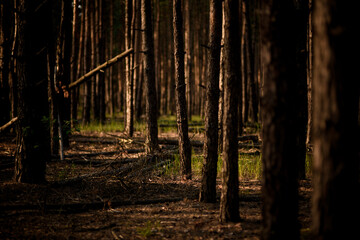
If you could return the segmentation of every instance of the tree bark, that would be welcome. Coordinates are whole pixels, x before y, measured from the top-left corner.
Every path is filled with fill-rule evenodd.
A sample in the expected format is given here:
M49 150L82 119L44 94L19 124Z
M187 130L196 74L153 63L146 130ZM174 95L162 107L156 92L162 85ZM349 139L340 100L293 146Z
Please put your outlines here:
M146 152L151 154L159 150L158 139L157 112L157 108L155 80L155 72L154 49L154 42L152 26L151 4L151 0L141 0L141 14L142 38L143 44L142 46L144 54L144 61L145 75L144 75L146 94Z
M86 1L85 4L84 9L85 7L84 14L85 27L84 36L84 66L85 72L89 72L91 68L91 46L90 31L91 27L90 20L90 1ZM88 81L85 85L84 88L83 112L82 120L83 124L88 124L90 121L90 117L91 95L91 82Z
M48 120L47 69L47 52L49 45L49 36L51 32L51 2L34 1L20 0L17 10L18 14L18 49L17 54L18 58L17 67L18 89L18 111L17 134L17 144L15 156L15 179L17 182L38 183L45 181L45 175L46 161L50 159L49 144Z
M218 117L219 85L220 61L221 40L222 32L222 0L212 0L210 3L210 13L209 22L210 27L209 40L210 38L209 47L209 59L208 63L206 99L205 116L205 132L204 153L204 157L200 195L200 201L207 202L216 202L216 179L217 175L218 145Z
M191 87L192 81L192 63L193 47L192 40L193 30L191 20L191 14L192 8L190 5L190 0L184 0L185 22L185 31L184 35L185 39L185 70L186 92L187 110L187 114L189 121L191 121L192 107L192 91Z
M239 209L239 197L238 193L239 189L238 168L238 143L237 139L238 127L238 102L241 83L241 76L239 70L239 66L241 65L239 51L240 46L238 33L239 27L239 4L238 0L226 0L224 3L225 24L224 29L225 33L224 44L225 71L224 88L224 102L223 137L223 156L222 179L222 187L220 205L220 221L225 222L230 221L235 222L240 220Z
M306 175L305 169L306 159L306 148L307 126L308 117L307 86L307 52L306 48L307 44L307 26L309 10L309 0L300 0L295 5L296 12L296 17L295 28L297 29L296 34L296 72L297 92L296 90L297 97L297 101L295 107L298 111L297 110L298 115L296 123L297 135L297 140L296 157L298 164L298 171L299 179L305 179Z
M298 213L298 164L294 155L297 151L297 127L296 123L298 115L297 102L297 77L293 75L296 73L296 39L298 30L293 24L296 20L296 10L293 2L289 1L271 1L263 4L262 27L263 59L265 68L264 83L264 92L262 101L263 141L262 159L263 165L263 183L262 192L264 200L263 215L263 237L265 240L270 239L299 239L299 228L297 219Z
M183 30L183 23L181 7L181 0L173 0L173 13L174 47L175 72L176 100L176 111L178 131L179 143L179 155L181 167L181 172L183 180L191 179L191 148L190 141L188 135L188 126L187 111L185 91L186 91L185 77L184 66L184 53Z
M359 81L353 79L358 73L358 64L353 57L359 53L359 41L357 19L357 9L348 3L340 0L320 0L314 2L314 67L313 80L314 96L313 100L314 106L314 137L314 170L313 221L313 228L316 239L350 239L358 236L359 220L359 168L360 145L359 136L359 124L358 120L359 108Z
M12 1L7 0L3 2L0 6L0 72L0 107L1 111L0 116L0 126L10 120L10 99L9 93L10 89L9 84L10 64L11 54L11 28L13 25L11 24L13 11L12 10Z
M126 99L125 116L125 132L130 136L134 135L133 134L134 111L133 102L133 69L132 71L133 66L132 55L126 59ZM128 49L132 47L133 43L132 39L133 39L132 23L133 19L133 7L132 0L126 0L125 7L125 48Z

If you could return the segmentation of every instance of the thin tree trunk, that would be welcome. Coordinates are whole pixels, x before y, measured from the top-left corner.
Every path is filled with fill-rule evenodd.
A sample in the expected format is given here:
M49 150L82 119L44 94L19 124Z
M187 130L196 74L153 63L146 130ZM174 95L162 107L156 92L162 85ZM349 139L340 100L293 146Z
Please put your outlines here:
M155 72L154 49L154 43L152 25L151 4L151 0L141 0L141 18L143 35L142 36L143 45L142 46L144 54L144 63L145 75L144 75L146 94L146 152L151 154L156 152L159 150L158 139L157 112L157 108L155 78Z
M134 117L133 110L134 110L133 103L133 72L132 68L133 68L132 60L133 56L129 56L131 57L126 58L126 95L125 120L125 131L129 136L133 136L133 124L134 120L133 115ZM125 48L128 49L132 47L133 43L132 39L133 39L132 23L133 19L133 9L132 0L127 0L125 7L125 36Z
M90 20L90 1L86 1L85 3L84 18L85 23L84 40L84 66L85 72L89 72L91 67L91 46L90 31L91 27ZM83 124L87 124L90 122L91 90L91 82L88 81L85 85L84 91L83 112Z
M193 52L192 41L193 30L191 20L191 11L192 7L190 5L190 0L184 0L185 30L184 36L185 38L185 72L186 92L187 110L187 114L189 121L191 121L192 109L192 76L192 56Z
M106 46L105 47L106 42L105 33L107 32L108 26L106 21L106 17L107 17L105 12L106 6L106 1L100 0L99 1L99 7L98 11L99 11L98 21L99 29L98 33L99 37L99 43L98 47L99 51L98 55L99 57L98 64L102 64L105 60ZM106 119L106 113L105 92L105 81L106 81L104 72L100 71L99 75L98 90L99 112L99 120L101 124L104 124Z
M184 53L183 30L182 26L183 24L181 8L181 0L173 0L173 17L174 39L174 51L175 67L176 107L179 143L179 155L181 167L181 175L184 180L191 179L191 148L190 141L188 135L188 126L187 111L185 91L186 91L185 77L184 66Z
M225 68L224 47L222 47L220 53L220 62L219 83L219 108L218 117L219 125L218 123L219 134L219 138L218 136L219 142L219 147L218 145L219 152L222 152L223 148L223 122L224 102L224 88ZM225 20L224 7L224 3L223 1L222 8L222 35L221 44L222 46L224 45L225 37Z
M204 160L202 174L202 180L200 194L200 201L209 202L216 202L216 178L217 174L218 146L218 116L219 84L220 60L222 21L222 0L212 0L210 3L210 13L209 22L210 27L209 40L210 38L209 47L209 56L207 78L206 104L205 111L205 131L204 154Z
M73 10L72 33L72 42L71 65L71 70L70 83L74 82L77 78L77 73L80 67L77 60L81 59L81 56L83 36L82 32L83 28L82 16L79 24L79 9L78 5L77 0L73 0ZM71 98L70 109L70 118L71 120L70 127L74 129L77 117L77 107L78 91L75 89L71 91L70 98ZM80 26L80 30L79 28L78 24Z
M359 137L360 132L358 119L359 109L359 98L360 82L353 79L358 73L358 64L352 57L359 52L359 40L357 18L357 8L347 2L339 0L319 0L314 2L314 73L313 77L314 99L314 163L313 226L315 239L353 239L359 236L359 217L360 209L359 204L360 200L359 193L360 186L359 177L359 159L360 153L359 148L360 144Z
M48 115L47 74L47 49L48 51L51 29L51 2L47 2L40 6L34 1L20 0L17 10L18 14L18 49L17 53L18 59L17 65L18 87L18 111L17 134L17 145L15 155L15 179L17 182L38 183L45 181L45 177L46 161L50 159L49 133L47 129L48 123L46 120ZM33 10L37 8L37 12Z
M223 222L230 221L234 222L239 221L240 217L239 212L239 197L238 193L239 189L238 168L238 143L237 139L238 127L238 102L241 83L241 76L239 70L239 66L241 65L239 53L240 46L238 33L239 27L239 0L225 0L224 6L225 22L224 54L225 62L224 97L223 142L223 156L222 179L222 186L220 206L220 220Z
M299 239L298 216L298 164L294 155L297 151L297 134L296 123L298 115L296 107L297 101L297 78L294 74L296 73L296 31L299 31L293 24L296 20L296 13L293 1L272 1L264 4L262 11L262 39L264 48L263 55L265 70L264 89L264 93L262 101L263 127L263 148L262 152L263 172L263 185L262 189L264 202L263 213L263 237L265 240L270 239Z

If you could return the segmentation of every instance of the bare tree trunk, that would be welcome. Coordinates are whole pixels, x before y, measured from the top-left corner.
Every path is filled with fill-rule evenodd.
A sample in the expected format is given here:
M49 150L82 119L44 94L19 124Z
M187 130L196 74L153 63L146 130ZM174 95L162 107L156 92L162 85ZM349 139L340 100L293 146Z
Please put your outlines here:
M17 67L18 85L18 111L17 134L17 144L15 156L15 179L17 182L38 183L45 181L45 176L46 162L50 157L49 135L47 118L48 114L47 75L47 52L49 45L49 36L51 32L51 2L40 5L38 1L32 1L20 0L17 10L18 14L18 32L19 38L17 55L18 57Z
M296 44L296 60L297 66L296 70L297 82L297 100L295 108L296 108L298 112L298 116L296 120L297 138L297 146L295 155L298 162L299 179L305 179L306 145L307 127L308 113L307 90L307 53L306 49L307 41L307 27L309 11L309 0L302 0L295 3L296 13L296 17L295 28L297 29Z
M222 21L222 0L212 0L210 3L210 12L209 23L210 27L209 40L209 59L208 63L206 100L205 115L205 131L204 154L204 160L202 174L202 183L200 193L200 201L209 202L216 202L216 179L217 175L218 145L218 116L219 84L220 60Z
M359 40L357 18L357 8L347 2L339 0L319 0L314 2L314 73L313 77L314 99L314 174L313 215L313 228L315 235L315 239L352 239L359 235L359 217L360 209L359 204L360 200L359 193L360 186L359 177L359 159L360 153L359 148L360 144L359 137L360 132L358 120L359 108L359 98L360 82L353 79L358 73L358 63L353 58L354 54L359 53Z
M158 139L157 112L157 108L155 78L155 72L154 49L154 43L152 25L151 4L151 0L141 0L141 18L143 35L142 36L143 44L142 48L144 53L145 82L146 96L146 153L154 153L159 150Z
M187 110L187 114L189 121L191 121L192 109L192 76L192 63L193 47L192 40L193 30L191 20L191 16L192 8L190 5L190 0L184 0L185 30L184 36L185 38L185 72L186 92Z
M238 126L238 96L241 84L241 77L238 66L241 65L239 53L240 46L238 33L239 31L239 0L225 0L224 6L225 22L224 54L225 62L224 97L223 142L223 156L222 179L222 186L220 206L220 220L223 222L230 221L235 222L240 220L239 209L239 197L238 193L239 189L238 168L238 144L237 140Z
M10 89L9 84L10 64L11 50L11 28L13 25L11 24L13 11L12 10L12 1L4 1L0 6L0 72L0 107L1 111L0 116L0 125L4 124L10 120L10 99L9 93Z
M188 126L187 111L185 91L186 91L185 77L184 66L184 53L183 30L182 25L183 23L181 7L181 0L173 0L173 17L174 39L174 53L175 65L176 105L177 120L179 143L179 155L181 167L181 172L183 180L191 179L191 148L190 141L188 135Z
M78 63L79 59L81 59L81 55L83 40L83 13L79 24L79 9L78 5L77 0L73 0L73 10L72 33L72 42L71 65L71 71L70 82L74 82L77 78L77 73L81 67ZM76 123L77 115L78 88L71 91L70 98L71 96L70 110L71 128L74 128ZM80 29L79 26L77 26L80 25Z
M125 120L125 131L129 136L133 136L133 124L134 118L133 109L134 111L133 102L133 72L132 68L133 68L132 60L133 56L126 58L126 95ZM133 32L132 29L133 13L133 9L132 0L127 0L125 7L125 28L126 26L125 33L125 48L128 49L132 47Z
M90 1L86 1L85 3L84 18L85 23L84 40L84 66L85 72L89 72L91 67L91 49L90 28L91 30L90 17L91 13L90 8ZM90 121L90 117L91 95L91 83L89 80L85 85L84 91L83 110L83 124L88 124Z
M263 153L262 157L263 167L263 187L262 187L264 203L263 212L263 239L299 239L298 208L298 164L294 155L297 151L297 134L296 123L298 115L297 102L297 83L295 74L296 72L296 33L298 30L293 24L296 20L296 10L293 1L274 1L263 4L262 27L263 57L265 69L264 89L264 93L262 101L263 127Z
M225 68L224 48L222 47L220 53L220 62L219 83L219 105L218 120L219 122L218 127L219 131L219 135L218 139L220 140L219 143L219 147L218 145L219 152L222 152L223 148L223 123L224 103L224 88ZM224 45L225 37L225 20L224 7L224 3L223 1L222 8L222 35L221 44L222 46Z

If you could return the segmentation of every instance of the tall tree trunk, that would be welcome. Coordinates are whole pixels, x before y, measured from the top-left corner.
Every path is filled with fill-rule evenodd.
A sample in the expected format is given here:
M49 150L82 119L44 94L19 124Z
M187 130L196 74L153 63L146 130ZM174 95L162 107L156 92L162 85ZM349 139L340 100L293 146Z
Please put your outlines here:
M263 4L262 27L263 53L265 70L264 93L262 102L263 126L263 148L262 152L263 170L263 185L262 189L264 201L263 214L264 223L263 234L263 239L299 239L299 231L297 218L298 214L298 165L294 155L297 151L297 134L296 123L298 115L297 102L297 77L293 75L296 73L296 31L299 31L293 24L296 20L296 10L292 1L271 1Z
M357 18L357 9L346 1L336 0L319 0L314 2L314 72L313 79L314 97L313 101L314 105L314 173L313 218L313 226L316 239L353 239L359 236L359 204L360 200L359 193L359 159L360 153L359 148L360 144L359 137L360 132L358 119L359 109L359 96L360 82L353 77L358 75L358 63L354 60L353 55L359 53L359 40Z
M256 31L257 27L256 18L257 20L255 2L250 0L245 0L246 8L246 19L248 26L247 40L247 44L249 52L249 76L251 100L252 117L252 121L256 123L259 120L258 115L259 96L257 82L256 84L256 79L257 73L255 69L255 63L256 59L255 54L255 50L257 42L257 38Z
M76 81L77 77L77 72L80 67L77 60L81 59L82 42L83 36L82 32L83 26L83 21L81 20L79 23L79 11L78 0L73 0L73 9L72 32L72 40L71 65L71 71L70 82ZM71 97L70 110L70 127L73 128L75 127L77 115L78 88L71 90L70 99ZM81 18L83 19L83 13Z
M192 81L192 61L193 47L192 40L193 30L191 20L191 12L192 8L190 5L190 0L184 0L185 22L185 31L184 35L185 39L185 72L186 92L187 110L187 114L189 121L191 121L192 107L192 91L191 87Z
M18 14L18 49L17 54L18 58L17 67L18 89L18 111L17 134L17 145L15 155L15 180L18 182L37 183L45 181L45 177L46 161L50 159L50 153L48 125L47 80L47 55L49 44L49 36L51 32L51 2L47 2L30 0L20 0L17 10Z
M129 136L133 136L133 126L134 118L133 109L134 111L133 102L133 69L132 71L133 66L132 62L133 55L128 56L126 59L126 96L125 119L125 131ZM132 0L126 0L125 11L125 48L128 49L133 46L133 40L132 42L133 36L132 26L133 16L133 7Z
M67 86L70 82L70 65L72 33L72 27L71 23L72 15L71 0L66 0L61 2L61 13L60 26L59 33L57 41L56 68L56 77L55 81L56 95L57 100L55 101L57 105L52 107L58 108L57 111L59 115L55 118L58 119L61 133L62 138L61 140L65 147L69 145L68 133L67 135L69 125L68 124L70 120L70 99L67 92L63 92L63 86Z
M13 10L12 12L13 6L12 1L4 1L0 6L0 72L0 107L1 111L0 116L0 126L4 124L10 120L10 112L9 89L10 91L9 84L10 65L11 49L11 36L12 18Z
M98 22L99 28L98 32L99 38L99 43L98 47L99 51L98 56L99 57L98 64L101 64L106 61L105 56L106 50L105 43L106 45L105 33L107 32L106 15L107 13L105 12L106 6L106 1L102 0L99 0L99 7L98 12L99 10ZM98 82L98 90L99 112L99 120L101 124L104 124L106 119L106 113L105 92L105 72L101 72L97 75L99 75Z
M86 1L85 3L84 18L85 23L84 40L84 68L85 72L89 72L91 69L91 49L90 28L91 30L90 17L91 13L90 8L90 1ZM89 81L85 83L84 90L83 111L83 124L87 124L90 122L90 118L91 96L91 81Z
M309 10L309 0L302 0L295 3L296 13L296 17L295 28L297 29L296 34L296 63L297 89L296 93L297 97L296 107L298 116L296 120L297 138L297 146L295 155L297 160L298 164L299 179L305 179L306 144L307 128L308 113L307 92L307 53L306 49L307 43L307 26Z
M223 222L230 221L234 222L239 221L240 217L239 212L239 198L238 193L239 189L238 168L238 144L237 140L238 126L238 102L241 83L241 76L239 70L239 66L241 66L239 51L240 48L238 30L239 30L239 0L225 0L224 6L225 22L224 32L225 30L224 46L225 70L224 89L224 108L223 131L223 156L222 179L222 186L220 206L220 220Z
M159 150L158 139L157 112L157 108L155 78L155 72L154 49L154 43L152 25L151 4L151 0L141 0L141 19L143 35L142 35L144 58L145 77L146 101L146 153L154 153Z
M173 0L173 17L174 39L174 52L175 66L176 106L178 132L179 144L179 155L181 167L181 172L183 180L191 179L191 148L190 141L188 135L188 126L187 111L185 91L186 89L185 79L184 64L184 53L183 30L182 26L183 24L181 6L181 0Z
M204 161L202 173L202 180L200 194L200 200L206 202L216 202L216 184L217 170L218 150L218 116L219 84L220 62L220 58L222 23L222 0L212 0L210 3L210 9L209 26L210 24L209 43L209 59L208 64L206 97L205 118L205 131L204 154Z
M218 117L219 125L218 123L219 134L219 138L218 136L219 142L219 147L218 145L219 152L222 152L223 148L223 123L224 103L224 89L225 69L224 47L221 47L220 54L220 61L219 82L219 104ZM225 37L225 22L224 5L224 1L222 4L222 35L221 44L222 46L224 45Z

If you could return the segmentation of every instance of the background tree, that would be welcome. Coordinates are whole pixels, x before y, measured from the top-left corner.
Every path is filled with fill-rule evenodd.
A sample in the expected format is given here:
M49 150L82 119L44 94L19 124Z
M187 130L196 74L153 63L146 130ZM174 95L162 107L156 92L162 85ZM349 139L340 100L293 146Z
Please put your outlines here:
M358 236L359 216L359 150L360 143L359 138L359 126L358 118L359 110L359 86L360 82L353 79L357 74L358 63L353 59L359 51L359 37L357 33L356 8L341 0L320 0L314 2L314 73L313 78L314 96L313 100L314 104L314 184L313 207L313 226L316 239L350 239Z
M134 83L133 72L133 60L132 62L133 55L130 56L126 58L126 100L125 115L124 113L125 119L125 131L129 136L133 136L134 111L133 100L133 91L134 93L133 87ZM133 17L134 19L133 8L136 6L133 6L133 0L126 0L125 5L125 15L126 13L125 20L125 48L128 49L133 47L133 32L134 34L133 27Z
M143 42L142 46L144 54L144 62L145 74L144 74L146 94L146 152L151 153L155 152L159 149L158 142L157 112L157 108L155 80L155 72L154 49L154 43L152 27L151 0L141 0L141 26L143 33L142 38Z
M263 236L264 239L299 239L299 228L297 220L298 204L298 165L294 155L297 151L297 127L296 123L298 115L297 102L297 92L296 59L296 38L298 29L293 24L296 20L296 10L292 1L270 1L263 4L262 27L263 61L265 69L264 82L264 92L262 101L263 141L262 157L263 167L263 185L262 189L264 201L263 206L263 225L264 223Z
M11 32L12 24L9 24L12 22L13 10L13 5L12 1L3 1L0 5L0 107L1 111L0 116L0 126L4 124L10 120L10 99L9 93L10 89L9 84L10 64L11 56Z
M184 179L191 179L191 148L190 141L188 135L188 126L187 111L185 90L186 90L185 78L184 65L184 52L183 29L183 23L181 7L181 0L173 0L173 17L174 39L174 51L175 67L176 105L176 111L178 131L179 145L179 155L181 167L181 173Z
M238 168L238 144L237 140L238 128L238 96L241 84L241 76L239 71L239 67L241 64L239 54L240 49L239 40L239 0L226 0L224 3L225 24L224 29L225 33L224 44L225 77L224 82L224 107L223 130L223 155L222 178L222 185L220 207L220 220L224 222L229 221L235 222L240 220L239 209L239 197L238 193L239 189Z
M219 92L220 55L222 30L222 0L212 0L210 3L210 12L209 23L210 27L209 38L209 59L208 64L206 97L205 118L205 130L204 153L204 158L202 174L202 180L200 194L200 201L209 202L216 202L216 179L217 175L218 145L218 124Z
M49 133L48 129L49 125L48 119L47 86L47 59L49 39L49 34L51 34L51 2L47 2L30 0L20 0L17 10L18 36L17 67L18 89L18 108L17 137L17 146L15 156L15 180L19 182L37 183L45 181L45 175L46 161L50 158Z

